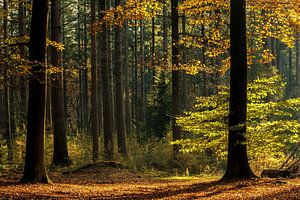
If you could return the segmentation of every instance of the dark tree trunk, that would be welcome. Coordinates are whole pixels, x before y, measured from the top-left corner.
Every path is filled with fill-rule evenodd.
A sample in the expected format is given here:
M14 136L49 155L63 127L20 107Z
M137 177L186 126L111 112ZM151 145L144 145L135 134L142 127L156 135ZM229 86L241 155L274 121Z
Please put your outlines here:
M175 141L181 139L181 129L176 123L176 119L175 117L179 116L181 114L180 87L180 70L178 70L179 60L179 49L178 45L179 41L179 19L177 7L178 7L178 0L172 0L171 3L171 9L172 31L172 116L173 114L172 123L173 140ZM173 159L178 162L178 157L180 146L178 145L173 145Z
M123 98L123 83L122 74L123 76L122 70L123 72L122 65L122 48L121 39L122 41L121 34L121 27L117 26L115 28L115 81L116 113L116 124L118 140L118 149L119 153L121 153L123 157L127 157L125 127L124 121ZM115 7L119 6L120 4L120 0L115 0Z
M143 20L140 20L140 101L139 105L140 119L140 126L142 131L145 120L145 101L144 84L144 60L145 56L144 45L144 25Z
M20 123L25 123L26 119L27 107L27 79L23 76L21 74L20 81ZM20 37L24 37L26 35L25 30L25 21L24 23L25 15L25 11L24 2L19 2L18 15L18 21L19 35ZM25 52L25 50L24 46L21 46L20 49L20 55L24 58L26 57Z
M45 120L45 87L46 83L45 72L45 64L46 42L47 22L48 4L48 0L33 0L32 9L31 28L29 46L29 56L32 66L29 84L29 94L28 109L27 124L28 122L27 131L25 165L23 177L21 181L26 183L36 183L40 182L45 183L49 182L45 169L44 158L44 142Z
M125 119L126 133L129 134L130 134L132 126L131 121L130 98L129 79L129 70L128 59L129 55L128 50L129 46L128 42L128 22L125 22L123 34L123 41L124 47L123 60L124 78L124 87L125 97L124 101L125 105Z
M111 91L110 88L111 88L110 83L110 71L110 67L108 63L108 59L107 44L108 46L107 38L108 40L106 27L102 27L103 31L99 34L101 34L101 42L100 46L101 50L101 64L100 62L102 77L102 88L103 110L103 117L104 139L104 156L106 160L112 160L114 151L113 146L112 121L112 112L111 108L112 108L111 104L112 102L110 96ZM102 19L103 17L103 12L106 8L106 1L100 0L99 1L99 18Z
M246 121L247 99L247 57L246 34L246 5L245 0L231 0L230 31L230 39L231 43L230 50L231 60L230 83L230 96L229 125L228 148L228 153L227 168L223 179L226 180L248 178L255 177L249 166L248 161L246 145Z
M91 127L93 142L93 160L94 162L98 160L99 158L99 131L98 116L97 87L97 71L96 54L97 56L96 47L96 33L94 29L92 27L91 32L91 75L92 79L91 88L92 88L91 101L92 106L91 113ZM91 24L94 24L96 20L96 9L95 0L91 0Z
M63 72L58 72L53 74L51 78L51 89L52 117L54 133L54 149L52 165L58 165L67 166L71 164L71 161L69 157L67 145L66 127L65 116L64 104L63 81ZM62 35L61 28L61 0L52 0L51 5L51 40L60 43ZM60 51L56 48L52 46L51 53L51 63L53 66L58 67L63 71L62 66L62 56Z

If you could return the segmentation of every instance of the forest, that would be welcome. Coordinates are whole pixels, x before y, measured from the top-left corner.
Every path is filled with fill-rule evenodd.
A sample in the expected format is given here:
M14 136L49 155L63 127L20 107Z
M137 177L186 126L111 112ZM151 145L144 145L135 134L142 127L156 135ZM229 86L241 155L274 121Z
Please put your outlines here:
M0 0L0 199L300 199L300 0Z

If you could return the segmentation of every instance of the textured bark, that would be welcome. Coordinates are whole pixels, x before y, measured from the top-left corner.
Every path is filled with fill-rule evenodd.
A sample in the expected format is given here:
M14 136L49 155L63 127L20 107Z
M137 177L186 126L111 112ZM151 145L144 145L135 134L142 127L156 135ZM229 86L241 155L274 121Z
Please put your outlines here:
M121 27L116 26L115 29L115 84L116 108L116 124L118 140L118 149L119 153L121 153L123 157L127 157L126 142L126 137L124 121L123 99L123 80L122 76L123 72L122 65L122 48L121 39L122 41L121 34ZM115 0L115 7L119 6L120 4L120 0Z
M21 181L24 182L35 183L40 182L47 183L48 179L46 174L44 160L44 142L45 120L45 87L46 83L45 74L45 64L46 42L47 22L48 4L48 0L33 0L32 9L31 28L29 46L29 55L32 66L29 84L29 102L28 100L27 132L26 149L24 173Z
M247 56L246 33L246 5L245 0L231 0L230 31L230 50L231 60L230 83L229 127L228 146L227 168L223 179L226 180L248 178L255 177L249 166L246 145L246 121L247 99Z
M52 116L54 135L54 144L53 148L54 148L52 164L57 165L67 166L71 164L71 161L68 152L67 144L66 127L65 117L64 102L63 77L63 72L58 72L53 74L51 78L51 99L52 107L51 105L52 112ZM61 0L51 0L51 40L60 43L62 39L61 20ZM63 71L62 64L62 55L60 51L56 48L52 46L51 53L51 65L61 68Z
M92 27L91 32L91 75L92 79L91 88L92 92L91 97L91 102L92 106L91 113L91 133L93 140L93 160L94 162L98 160L99 158L99 134L98 113L97 90L97 67L96 54L97 56L96 47L96 33L94 29ZM96 9L95 0L91 0L91 24L95 23L96 19Z
M176 123L176 117L181 114L180 87L180 72L177 68L179 63L179 49L178 45L179 41L179 30L178 26L179 22L178 9L177 11L178 4L178 0L172 0L171 3L171 9L172 31L172 114L173 116L172 121L172 125L173 141L181 139L181 129ZM178 162L178 157L180 146L178 145L173 145L173 159Z
M102 80L103 86L102 84L103 90L102 88L103 110L103 117L104 139L104 156L106 160L112 160L114 152L113 145L112 123L112 112L111 108L112 108L111 104L112 102L110 96L111 92L110 81L110 67L108 61L108 51L107 47L108 43L107 36L107 31L106 27L102 27L103 31L99 34L101 34L101 42L100 46L101 50L101 64L100 62L102 76L103 82ZM99 18L102 19L103 17L103 12L106 8L106 1L100 0L99 1Z

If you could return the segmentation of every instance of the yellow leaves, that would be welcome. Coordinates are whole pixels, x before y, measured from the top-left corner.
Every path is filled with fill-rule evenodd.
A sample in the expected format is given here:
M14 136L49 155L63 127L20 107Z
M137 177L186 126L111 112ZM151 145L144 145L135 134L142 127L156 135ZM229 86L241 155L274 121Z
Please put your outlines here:
M47 39L46 44L48 45L46 46L51 46L57 49L57 51L63 51L65 49L63 44L58 42L57 42Z
M142 20L149 19L156 15L160 10L161 12L161 5L158 1L154 0L139 0L141 1L133 0L127 0L125 4L110 9L106 11L103 11L104 16L101 21L100 21L93 25L93 28L97 29L101 31L102 27L105 26L109 25L120 26L122 27L125 21L136 20Z
M272 53L271 53L269 49L266 49L265 51L264 49L261 55L262 58L259 60L260 63L265 64L271 63L275 58Z
M199 72L212 73L213 73L213 68L212 68L208 66L207 66L200 61L198 60L194 60L189 63L187 64L180 64L179 68L180 70L184 70L186 73L187 74L191 75L195 75L199 73Z

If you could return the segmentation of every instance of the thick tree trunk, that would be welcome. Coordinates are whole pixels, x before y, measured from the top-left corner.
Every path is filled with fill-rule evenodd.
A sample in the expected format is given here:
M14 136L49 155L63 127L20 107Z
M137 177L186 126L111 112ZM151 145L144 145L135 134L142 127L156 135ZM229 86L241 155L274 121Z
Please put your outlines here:
M52 117L54 133L54 150L52 164L57 165L67 166L71 164L71 161L69 157L67 145L66 127L65 116L64 104L63 81L63 72L58 72L53 74L51 78L51 89ZM62 35L61 28L61 0L52 0L51 5L51 40L60 43ZM56 48L52 46L51 53L51 65L62 69L62 56L60 51Z
M29 49L30 61L32 62L32 66L29 84L29 94L28 109L27 124L28 122L27 131L25 165L23 177L21 181L23 182L36 183L41 182L45 183L49 182L45 169L44 158L44 143L45 121L45 87L46 83L45 72L45 64L46 42L47 22L48 4L48 0L33 0L32 9L31 31L30 34Z
M231 43L230 50L231 60L230 83L229 129L228 144L228 153L227 168L223 180L233 179L250 178L255 177L249 166L246 145L246 121L247 99L247 57L246 34L246 5L245 0L231 0L230 31L230 39Z
M103 90L102 88L103 110L103 117L104 139L104 156L106 160L112 160L114 151L113 146L112 122L112 112L111 108L112 108L111 104L112 102L110 96L111 92L110 77L110 67L108 61L108 51L107 47L108 43L107 38L108 40L106 27L104 25L103 30L100 34L101 34L101 42L100 46L101 50L101 64L100 62L102 76ZM99 1L99 15L100 21L103 17L103 12L106 8L106 1L100 0Z
M127 157L125 128L124 121L123 99L123 87L122 70L123 72L122 65L122 48L121 39L122 41L121 34L121 27L116 26L115 29L115 86L116 108L116 124L118 140L118 149L119 153L121 153L123 157ZM119 6L120 4L120 0L115 0L115 7Z
M176 117L180 115L181 114L180 87L180 70L178 70L179 60L179 49L178 45L179 41L179 19L177 7L178 7L178 0L172 0L171 3L171 9L172 31L172 113L173 117L172 120L172 124L173 140L175 141L181 139L181 129L176 123ZM180 146L178 145L173 145L173 159L178 162L178 157Z
M98 160L99 158L99 134L98 113L97 90L97 71L96 54L97 56L96 47L96 34L95 30L91 27L91 75L92 79L91 88L92 88L91 101L92 106L91 113L91 127L93 142L93 160L94 162ZM96 20L96 5L95 0L91 0L91 24L94 24Z

